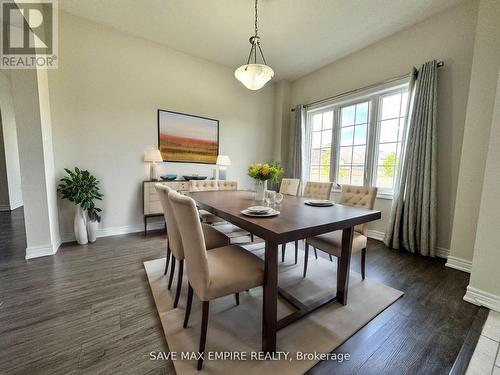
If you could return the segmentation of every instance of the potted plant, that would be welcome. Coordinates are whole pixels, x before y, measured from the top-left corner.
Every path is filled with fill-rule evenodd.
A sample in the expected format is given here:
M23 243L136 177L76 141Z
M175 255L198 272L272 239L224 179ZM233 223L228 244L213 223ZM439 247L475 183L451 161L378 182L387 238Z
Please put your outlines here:
M248 168L248 175L255 180L255 201L263 201L265 197L265 192L267 188L267 181L270 180L276 182L283 176L284 170L282 166L277 162L272 161L264 164L259 163L250 165Z
M65 168L67 175L62 178L57 190L61 194L61 198L68 200L76 205L77 207L74 220L74 227L75 237L79 245L80 244L86 244L88 240L85 213L92 205L95 212L94 200L101 200L103 196L99 190L99 181L86 170L81 170L75 166L74 171Z

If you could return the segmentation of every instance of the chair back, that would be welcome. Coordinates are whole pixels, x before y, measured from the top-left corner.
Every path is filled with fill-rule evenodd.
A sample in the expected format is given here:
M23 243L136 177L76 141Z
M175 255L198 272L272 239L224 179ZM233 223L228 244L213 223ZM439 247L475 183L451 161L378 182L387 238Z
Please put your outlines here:
M307 198L326 200L330 199L331 192L333 184L332 182L316 182L308 181L305 187L303 196Z
M174 212L177 223L182 240L187 268L187 274L189 282L196 293L199 297L205 295L208 288L209 278L209 273L205 241L195 202L192 198L184 196L174 191L169 191L169 199Z
M190 180L189 183L189 190L190 192L211 191L215 191L219 190L218 184L218 180Z
M155 188L160 200L162 207L167 228L167 232L168 244L170 249L177 260L184 260L184 253L183 249L181 236L177 226L177 224L173 210L168 195L170 191L174 191L169 187L159 183L155 184Z
M229 191L234 191L238 189L238 183L235 181L218 180L217 182L218 184L218 190L224 191L222 190Z
M378 189L375 187L370 187L347 185L342 185L341 197L339 203L343 205L346 205L354 207L370 209L374 209L374 204ZM354 229L355 231L362 234L366 236L367 232L367 223L358 225Z
M298 194L300 183L300 179L287 178L283 178L281 182L280 188L279 192L282 194L287 195L297 196Z

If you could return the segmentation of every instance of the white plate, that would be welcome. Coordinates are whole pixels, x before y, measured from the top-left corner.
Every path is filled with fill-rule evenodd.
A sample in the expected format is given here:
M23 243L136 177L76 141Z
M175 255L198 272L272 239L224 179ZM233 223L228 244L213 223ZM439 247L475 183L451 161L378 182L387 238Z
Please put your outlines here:
M252 206L245 209L248 210L248 211L256 214L263 213L267 213L272 211L272 209L271 207L263 206Z
M308 200L304 202L306 203L304 204L312 206L324 207L333 206L334 204L332 201L328 200Z
M271 210L270 212L260 213L254 213L250 211L247 209L241 211L242 214L247 216L256 217L271 217L276 216L280 214L280 212L276 210Z

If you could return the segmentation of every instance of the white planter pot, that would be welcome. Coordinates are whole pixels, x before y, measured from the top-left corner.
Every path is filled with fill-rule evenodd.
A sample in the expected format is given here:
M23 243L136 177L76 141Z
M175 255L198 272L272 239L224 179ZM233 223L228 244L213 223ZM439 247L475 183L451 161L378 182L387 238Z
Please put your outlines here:
M265 200L265 192L267 188L267 180L265 181L259 180L255 180L255 186L254 184L255 190L255 195L254 200L260 202Z
M96 241L96 235L98 223L99 222L95 221L88 220L87 227L88 236L88 240L91 244L92 243Z
M74 222L74 232L77 243L81 245L89 243L88 242L88 240L86 224L86 219L84 213L84 211L80 205L78 205L75 213Z

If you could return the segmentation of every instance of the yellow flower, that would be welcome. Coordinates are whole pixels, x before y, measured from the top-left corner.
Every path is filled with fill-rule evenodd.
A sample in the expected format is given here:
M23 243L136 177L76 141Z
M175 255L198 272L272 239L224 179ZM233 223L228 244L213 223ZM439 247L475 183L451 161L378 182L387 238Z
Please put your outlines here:
M264 164L262 167L262 173L265 177L266 176L270 173L270 168L268 164Z

